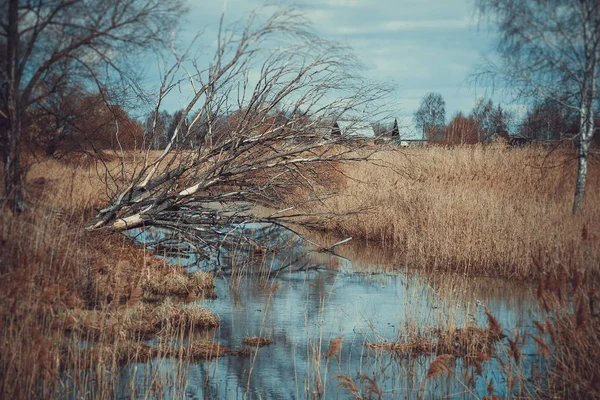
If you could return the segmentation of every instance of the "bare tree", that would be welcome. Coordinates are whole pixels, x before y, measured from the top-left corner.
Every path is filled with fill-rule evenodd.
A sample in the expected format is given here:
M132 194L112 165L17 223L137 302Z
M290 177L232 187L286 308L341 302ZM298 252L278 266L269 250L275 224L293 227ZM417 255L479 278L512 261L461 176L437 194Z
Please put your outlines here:
M445 128L442 136L438 142L451 146L455 145L474 144L479 141L478 134L478 124L473 117L465 117L461 112L457 112Z
M489 16L492 23L497 25L500 33L498 49L499 62L489 62L475 78L499 79L501 85L516 88L520 96L551 99L566 108L571 108L579 114L578 155L578 170L573 207L573 213L579 212L583 204L588 166L589 148L594 131L594 104L598 99L598 79L600 68L600 3L596 0L476 0L478 11Z
M218 47L211 63L203 69L197 62L175 52L175 63L165 68L155 114L159 114L162 99L180 82L187 82L192 89L189 103L181 113L169 142L158 157L147 151L141 169L132 173L131 181L114 193L109 206L99 212L89 229L123 230L142 227L162 228L193 246L199 254L208 254L229 242L241 240L251 243L253 239L243 232L246 222L258 222L289 226L304 223L297 218L311 213L306 202L323 198L317 189L319 182L327 181L339 163L369 159L372 154L362 142L343 133L331 135L334 122L345 117L375 119L389 94L389 88L360 78L355 59L347 49L320 39L313 34L302 15L293 10L283 9L263 20L257 12L251 16L242 31L228 30L221 25L217 39ZM187 141L185 135L195 135L195 141L200 131L203 141L196 149L186 149L174 144ZM256 205L273 210L262 215L258 214ZM187 115L194 115L188 125Z
M3 128L1 133L4 170L4 188L10 207L17 212L22 206L22 191L23 167L21 157L23 124L26 113L62 86L77 80L98 85L102 92L110 82L133 83L128 77L124 56L139 55L140 50L148 49L162 42L164 37L171 29L181 9L180 1L143 0L1 0L0 5L0 46L4 51L3 60L0 66L0 116Z
M541 141L546 143L553 142L560 142L571 139L578 134L579 129L579 116L570 108L565 108L553 100L547 98L535 103L522 122L520 129L521 136L529 139Z
M419 109L415 112L414 121L417 128L422 131L423 139L434 139L437 134L441 132L445 124L445 101L440 93L430 92L425 95L422 100Z
M511 115L499 105L495 106L490 98L486 102L483 98L477 99L477 101L471 113L471 116L478 125L477 134L477 142L486 142L493 138L498 133L508 131L508 126L511 119Z
M172 126L177 123L172 115L164 110L157 113L153 111L147 115L144 126L147 142L148 140L152 149L164 149L169 141L169 136L173 131Z

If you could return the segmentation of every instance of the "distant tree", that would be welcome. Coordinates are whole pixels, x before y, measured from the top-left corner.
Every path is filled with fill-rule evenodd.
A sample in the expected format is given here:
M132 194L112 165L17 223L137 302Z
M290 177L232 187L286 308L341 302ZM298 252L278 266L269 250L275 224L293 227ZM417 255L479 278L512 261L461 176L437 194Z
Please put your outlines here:
M179 122L185 110L176 110L169 118L170 122L166 131L166 140L165 144L171 141L176 129ZM190 143L185 143L185 138L186 140L189 127L189 122L187 118L184 118L182 124L181 128L182 135L178 136L178 140L175 141L175 144L180 147L186 147L190 146Z
M486 100L479 97L470 115L477 124L478 129L477 134L477 138L478 142L487 142L494 139L497 136L503 136L509 129L509 125L511 125L514 118L513 113L506 111L500 104L494 105L491 99Z
M550 99L544 99L544 100L536 102L531 110L525 118L520 128L520 135L532 140L549 141L556 141L570 139L577 135L578 131L577 116L568 109L563 108L560 104Z
M82 106L84 98L88 95L83 88L78 85L63 85L45 98L27 112L24 117L24 125L22 134L31 152L35 152L42 149L47 157L54 156L58 149L63 147L64 142L76 136L74 122L80 113L85 111Z
M18 213L22 208L24 166L21 161L23 133L27 128L27 114L63 85L77 81L89 86L105 87L107 82L134 83L128 78L134 71L124 62L125 58L136 56L141 52L164 44L180 14L181 4L179 0L170 1L154 0L2 0L0 4L0 48L3 52L0 64L0 116L2 129L0 139L4 171L4 194L10 208Z
M144 131L151 148L155 150L164 148L170 140L169 134L172 138L173 132L168 130L173 129L174 118L168 111L160 111L158 114L154 111L147 115L144 125Z
M397 119L396 120L395 118L393 127L391 131L391 137L394 138L399 138L399 129Z
M27 114L27 129L22 133L34 150L42 148L47 156L62 156L70 152L77 151L89 153L97 153L108 149L127 150L141 147L144 137L141 125L130 117L120 106L107 104L106 99L99 93L88 93L79 88L73 88L67 92L47 98L41 105L34 108Z
M435 140L437 136L441 134L445 123L445 101L440 93L430 92L424 96L419 107L414 116L415 127L423 133L423 139Z
M465 117L462 112L458 112L444 129L443 135L439 142L446 145L453 145L474 144L478 142L478 123L471 117Z
M566 109L571 108L579 114L578 145L578 169L572 213L577 213L582 209L588 172L589 147L594 133L594 108L599 99L598 93L600 77L600 3L596 0L553 0L476 0L477 9L499 29L498 62L486 64L476 77L501 81L494 83L515 89L521 97L551 99Z

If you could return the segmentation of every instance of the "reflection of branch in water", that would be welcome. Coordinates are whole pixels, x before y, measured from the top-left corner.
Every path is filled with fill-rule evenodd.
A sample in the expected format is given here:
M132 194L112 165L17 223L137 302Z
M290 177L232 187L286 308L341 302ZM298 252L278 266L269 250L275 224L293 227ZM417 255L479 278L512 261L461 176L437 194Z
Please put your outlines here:
M329 257L351 262L349 259L334 253L335 248L352 240L348 238L328 246L320 246L293 229L277 223L270 224L256 223L247 223L231 226L203 227L202 247L193 245L183 239L179 228L175 226L173 230L152 228L133 231L131 236L142 242L147 246L167 257L183 259L184 265L220 274L231 274L240 265L246 274L276 274L283 271L296 272L321 269L326 263L322 260L311 258L312 253L324 253Z
M326 265L322 264L311 265L311 261L306 261L301 265L299 267L297 263L291 263L284 266L276 270L271 271L274 273L279 273L293 266L295 267L290 269L286 272L291 273L313 271L327 270Z

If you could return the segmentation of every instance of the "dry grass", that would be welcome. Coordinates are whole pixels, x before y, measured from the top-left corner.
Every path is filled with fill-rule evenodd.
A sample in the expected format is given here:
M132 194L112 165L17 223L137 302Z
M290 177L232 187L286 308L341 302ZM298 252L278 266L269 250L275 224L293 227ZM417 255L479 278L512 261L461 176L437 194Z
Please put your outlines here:
M54 317L51 324L52 328L72 332L76 331L88 337L98 340L111 340L117 337L129 339L153 337L162 331L171 332L176 328L193 329L213 328L219 325L218 321L213 313L201 308L185 308L175 305L168 299L159 305L140 302L136 306L114 310L85 310L79 309L69 310Z
M274 341L270 339L266 338L258 337L244 337L242 340L242 344L248 346L257 348L267 346L274 344Z
M403 255L405 262L414 267L461 272L470 275L487 275L522 278L533 276L559 262L573 270L584 266L596 269L600 262L600 166L598 160L591 160L589 171L585 211L579 216L571 215L576 168L572 153L562 149L548 156L545 149L535 147L513 148L470 146L450 148L433 147L381 153L377 163L348 164L345 171L350 178L339 195L325 201L325 206L317 205L309 211L331 211L339 215L325 223L328 229L346 237L350 236L376 242ZM542 270L535 265L535 257L541 257ZM366 213L349 213L358 209L369 209Z
M339 336L339 337L332 341L329 348L327 355L327 358L331 358L338 354L341 351L343 343L343 336Z
M333 378L338 380L338 386L344 389L356 399L358 400L365 399L380 399L384 398L384 395L374 379L366 375L359 375L358 380L358 384L350 376L339 374L333 377ZM362 392L359 387L360 384L362 387Z
M137 341L115 342L110 344L100 343L89 349L85 349L78 351L78 357L83 363L78 368L87 368L100 365L104 366L113 364L122 365L132 362L143 363L150 361L155 358L173 358L182 359L187 361L208 360L222 356L236 354L237 352L219 344L208 340L198 340L184 345L168 346L153 346Z
M532 337L540 354L552 362L549 392L568 398L600 397L597 362L600 358L600 330L598 320L598 295L590 283L597 282L600 259L600 176L596 162L591 166L585 212L580 216L571 216L575 167L572 162L561 165L570 154L556 152L545 161L560 167L539 169L543 151L534 147L519 149L461 147L410 149L408 153L388 152L379 157L394 169L365 163L346 166L346 173L357 180L347 179L340 195L325 201L327 209L343 216L325 222L328 228L338 233L381 243L407 264L417 268L456 271L469 275L492 275L518 278L539 277L538 298L552 317L537 325L538 335ZM146 251L136 247L126 238L83 231L84 224L106 200L105 187L94 164L79 162L68 164L50 161L34 165L28 174L29 210L18 219L4 212L0 216L0 398L31 398L58 397L63 371L77 372L79 379L92 386L95 376L87 368L105 364L113 372L124 363L158 358L207 359L227 354L240 354L211 341L183 341L179 344L161 343L162 339L184 336L219 324L214 315L204 309L184 305L195 300L214 296L214 278L204 273L187 274L183 269L169 267ZM377 350L388 350L404 354L446 354L463 359L477 370L493 355L493 345L504 336L500 325L489 312L487 330L472 327L432 333L430 338L416 338L400 343L366 345ZM339 374L340 384L358 399L379 393L375 382L363 376L356 382ZM520 363L523 337L508 340L509 355L515 363L507 365L507 382L512 380L511 365ZM336 357L342 346L342 337L331 342L327 358ZM103 386L103 395L110 398L115 387ZM369 213L348 213L357 209L370 209ZM156 339L159 344L144 342L149 337ZM116 161L109 161L109 168L117 167ZM337 174L335 186L342 184Z
M396 354L414 357L433 354L448 354L458 358L463 358L480 362L487 361L496 351L496 345L504 336L501 331L497 334L498 325L494 324L495 318L492 317L494 321L490 320L491 313L488 317L488 326L485 330L475 327L469 326L465 328L448 327L444 329L435 329L428 334L419 333L408 338L401 342L375 343L367 343L363 345L370 350L383 351L388 351Z
M98 385L93 369L105 363L114 374L118 365L134 360L145 360L156 357L203 359L222 354L233 354L230 350L211 342L194 342L154 347L145 343L145 339L183 337L219 325L214 314L197 306L186 306L184 302L214 296L214 280L211 275L199 272L190 275L180 268L173 268L144 249L137 247L127 238L103 233L89 233L84 230L85 223L94 215L94 208L105 204L107 197L102 179L103 173L94 163L73 162L67 164L53 160L33 165L28 176L28 210L18 218L3 210L0 214L0 342L0 398L38 398L59 396L63 380L75 372L79 385ZM110 398L119 383L113 380L102 383L101 394ZM108 164L109 168L118 166L114 160ZM66 376L60 371L70 371Z
M427 376L426 374L426 379L432 378L443 373L451 373L452 369L451 361L454 359L454 356L449 354L441 354L435 358L428 369Z
M597 290L588 279L581 282L576 280L555 282L556 280L546 279L541 282L538 292L541 303L546 307L547 318L544 323L537 323L538 337L531 335L537 345L538 353L547 359L550 365L549 381L545 391L548 397L576 399L600 398L600 317L596 310L597 298Z

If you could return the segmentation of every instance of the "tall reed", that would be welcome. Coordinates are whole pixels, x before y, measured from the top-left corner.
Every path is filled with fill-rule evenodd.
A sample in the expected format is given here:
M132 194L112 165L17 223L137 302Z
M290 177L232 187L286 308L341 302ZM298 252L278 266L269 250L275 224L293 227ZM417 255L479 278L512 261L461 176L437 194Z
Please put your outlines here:
M410 267L454 271L470 275L485 275L524 278L536 275L539 270L532 261L541 254L544 260L551 259L573 269L585 266L597 270L600 260L600 160L592 158L587 183L587 194L584 212L576 216L571 214L576 170L576 160L572 151L562 149L551 154L544 148L534 146L522 148L465 146L451 148L437 147L415 148L379 153L376 162L351 164L345 166L346 184L337 195L313 206L311 211L329 211L336 215L325 222L326 228L339 234L378 243L400 255ZM581 237L584 226L590 241L585 242ZM351 212L359 209L368 211L359 213Z

